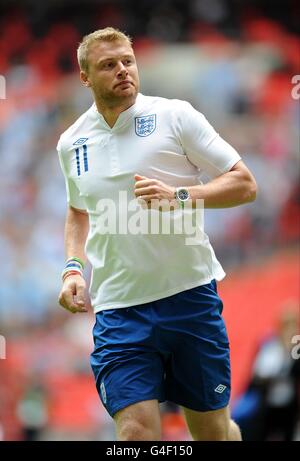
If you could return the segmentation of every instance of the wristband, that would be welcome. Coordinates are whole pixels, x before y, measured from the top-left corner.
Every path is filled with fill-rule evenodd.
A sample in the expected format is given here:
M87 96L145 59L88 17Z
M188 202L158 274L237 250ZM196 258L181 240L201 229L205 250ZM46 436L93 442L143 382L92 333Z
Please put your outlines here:
M77 263L79 263L81 266L82 270L84 269L85 265L84 263L80 258L76 257L69 257L66 262L66 264L68 264L72 262Z
M70 269L70 271L73 267L76 270L77 269L81 271L83 270L83 269L80 263L79 263L75 261L70 261L66 263L65 269Z
M73 270L67 270L69 271L64 271L62 274L62 281L64 282L66 278L72 275L78 275L83 276L82 272L77 271Z
M82 276L83 278L84 263L80 258L74 257L69 257L66 262L65 268L64 269L61 274L63 282L65 278L70 275L75 275L77 274Z

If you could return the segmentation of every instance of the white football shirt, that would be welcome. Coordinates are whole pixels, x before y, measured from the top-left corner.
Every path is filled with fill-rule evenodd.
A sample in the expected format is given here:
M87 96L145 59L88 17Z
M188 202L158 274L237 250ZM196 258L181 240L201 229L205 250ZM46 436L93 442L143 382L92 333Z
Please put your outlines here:
M151 232L135 231L138 225L137 210L141 208L134 195L135 173L160 180L172 186L189 186L199 184L199 176L203 171L213 178L230 170L241 158L236 150L220 137L202 114L195 110L188 102L147 96L139 93L134 105L120 114L114 126L110 128L94 104L68 129L61 136L57 147L61 166L65 178L68 204L76 208L87 210L90 227L85 248L87 257L93 267L90 288L91 301L95 312L105 309L128 307L154 301L209 282L213 279L221 280L225 274L213 251L206 233L193 244L187 244L185 232ZM126 218L124 212L126 199L135 205ZM155 210L141 210L143 214L161 216L165 214ZM167 213L175 221L181 211ZM117 217L117 226L113 225L115 213ZM195 210L188 210L182 213L195 213ZM131 227L125 225L130 221Z

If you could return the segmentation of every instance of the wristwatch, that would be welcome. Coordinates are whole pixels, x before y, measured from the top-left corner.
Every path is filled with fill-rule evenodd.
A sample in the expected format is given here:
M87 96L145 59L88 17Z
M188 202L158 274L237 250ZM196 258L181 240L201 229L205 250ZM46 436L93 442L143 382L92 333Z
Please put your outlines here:
M184 208L184 203L190 199L190 194L187 188L182 187L178 187L175 191L175 198L182 208Z

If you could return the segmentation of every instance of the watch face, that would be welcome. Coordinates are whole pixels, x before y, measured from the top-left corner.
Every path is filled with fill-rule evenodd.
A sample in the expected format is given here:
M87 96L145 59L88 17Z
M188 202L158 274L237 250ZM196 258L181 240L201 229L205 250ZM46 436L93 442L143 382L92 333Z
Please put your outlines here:
M179 200L184 201L188 200L189 198L189 194L188 190L184 189L182 189L178 191L178 196Z

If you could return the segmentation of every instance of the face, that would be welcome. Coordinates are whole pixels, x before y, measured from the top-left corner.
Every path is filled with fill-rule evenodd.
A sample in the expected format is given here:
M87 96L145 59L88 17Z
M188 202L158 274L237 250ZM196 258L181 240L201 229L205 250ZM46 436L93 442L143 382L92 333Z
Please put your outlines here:
M134 102L139 90L139 80L138 71L133 50L129 43L124 40L111 42L99 41L92 44L88 53L88 72L80 72L81 79L84 85L92 89L95 98L99 103L108 107L113 107L132 102Z

